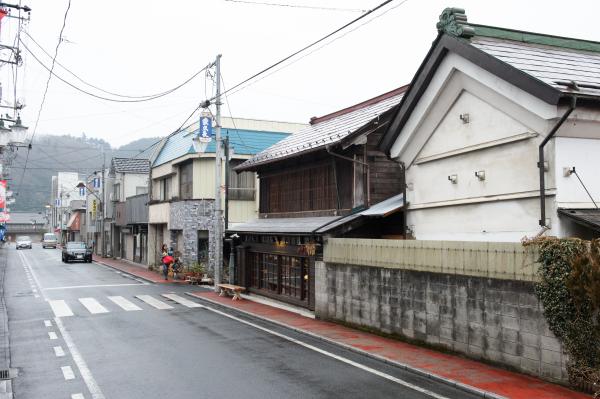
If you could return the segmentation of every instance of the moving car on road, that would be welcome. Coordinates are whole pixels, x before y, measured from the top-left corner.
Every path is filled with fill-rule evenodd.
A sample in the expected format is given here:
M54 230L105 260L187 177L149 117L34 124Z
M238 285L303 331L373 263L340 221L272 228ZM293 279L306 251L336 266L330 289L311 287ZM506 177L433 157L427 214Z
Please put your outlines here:
M25 248L32 249L32 241L30 237L28 236L18 236L16 240L16 248L17 250Z
M85 242L71 241L66 244L62 251L62 260L64 263L68 263L72 261L80 261L88 263L91 263L92 259L92 250L86 246Z
M42 247L45 248L52 248L56 249L58 243L56 235L52 233L45 233L42 242Z

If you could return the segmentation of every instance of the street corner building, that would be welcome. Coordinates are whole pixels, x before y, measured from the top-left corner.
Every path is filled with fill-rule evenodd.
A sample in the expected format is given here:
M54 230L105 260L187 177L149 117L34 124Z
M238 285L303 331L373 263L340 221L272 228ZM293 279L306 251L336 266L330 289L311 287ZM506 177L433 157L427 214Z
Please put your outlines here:
M160 248L164 243L178 252L186 265L202 264L210 275L214 272L215 249L216 245L214 232L215 218L215 144L214 140L207 146L203 153L197 153L192 144L192 139L198 132L199 124L192 124L163 140L151 160L148 226L148 264L157 266L160 262ZM229 139L228 166L223 159L221 166L226 175L227 197L222 189L222 203L226 202L225 223L230 225L247 221L256 217L258 210L258 202L256 174L252 172L238 173L232 172L232 168L241 164L251 157L302 128L304 124L235 118L222 118L222 137Z

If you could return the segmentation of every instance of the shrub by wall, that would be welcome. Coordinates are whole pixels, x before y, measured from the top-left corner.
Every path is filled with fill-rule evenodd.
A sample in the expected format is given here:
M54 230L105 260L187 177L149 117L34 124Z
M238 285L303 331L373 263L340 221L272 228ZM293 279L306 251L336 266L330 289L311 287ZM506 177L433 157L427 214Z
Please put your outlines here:
M567 368L569 379L572 385L595 393L595 397L600 397L600 239L589 241L574 238L562 239L551 237L543 237L524 242L526 246L538 246L540 255L540 280L535 287L535 291L544 309L544 314L550 329L562 343L569 357Z

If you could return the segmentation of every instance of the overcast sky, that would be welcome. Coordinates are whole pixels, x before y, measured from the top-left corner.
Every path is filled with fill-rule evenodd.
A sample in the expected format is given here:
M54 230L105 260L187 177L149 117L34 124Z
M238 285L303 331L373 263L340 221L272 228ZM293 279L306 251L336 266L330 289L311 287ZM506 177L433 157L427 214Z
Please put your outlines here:
M359 16L360 12L254 5L222 0L185 1L117 0L94 1L72 0L57 61L83 79L105 90L133 96L161 92L177 85L221 54L224 86L229 87L285 56ZM397 0L350 28L360 27L313 53L229 97L232 116L307 123L310 117L329 113L409 83L436 35L435 25L439 15L446 6L465 7L469 22L600 41L597 20L600 4L597 0L574 0L498 1L464 0L457 4L439 0ZM36 134L73 134L103 138L116 147L142 137L164 136L179 126L200 101L211 95L212 87L202 74L185 87L161 99L137 104L113 103L93 98L75 91L56 79L52 78ZM67 4L66 0L22 0L33 9L26 31L45 49L53 55ZM24 55L25 65L19 73L19 97L24 100L23 121L33 132L48 74L30 55ZM273 3L364 10L374 7L384 0L262 0ZM56 65L55 72L83 88L83 84ZM5 17L1 37L3 44L12 32ZM4 67L0 74L6 92L10 68ZM44 53L25 36L26 45L40 55ZM223 114L228 117L230 111L225 104ZM50 59L44 56L43 61L50 66Z

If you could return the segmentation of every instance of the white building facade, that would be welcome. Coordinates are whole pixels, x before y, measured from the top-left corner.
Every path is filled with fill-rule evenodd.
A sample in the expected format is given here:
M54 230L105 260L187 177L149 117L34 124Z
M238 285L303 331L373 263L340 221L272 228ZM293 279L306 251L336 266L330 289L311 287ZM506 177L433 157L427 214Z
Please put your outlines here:
M452 28L443 27L417 74L381 144L390 157L405 165L407 189L407 227L415 238L425 240L496 241L514 242L541 234L560 236L598 237L599 227L589 221L598 216L595 204L600 204L600 181L595 175L600 168L600 49L600 43L572 40L482 26L455 23ZM543 142L543 184L540 178L539 150ZM546 205L542 208L542 191Z

